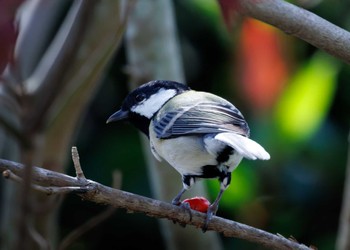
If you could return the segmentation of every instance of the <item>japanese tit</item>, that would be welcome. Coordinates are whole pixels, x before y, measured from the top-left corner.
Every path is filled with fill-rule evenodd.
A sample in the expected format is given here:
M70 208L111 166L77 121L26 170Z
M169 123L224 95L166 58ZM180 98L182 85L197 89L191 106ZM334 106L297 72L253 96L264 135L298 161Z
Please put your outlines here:
M218 178L220 185L220 190L216 199L209 207L206 220L205 227L216 212L223 193L229 185L231 180L231 172L236 168L243 158L267 160L271 157L262 146L248 138L250 131L248 125L240 111L232 104L226 100L213 94L191 90L187 85L171 81L155 80L142 85L130 93L125 99L120 110L108 117L107 123L120 120L128 120L146 135L150 141L150 147L154 157L160 161L164 159L182 175L183 188L171 202L175 205L181 205L181 197L186 190L190 189L197 179L206 178Z

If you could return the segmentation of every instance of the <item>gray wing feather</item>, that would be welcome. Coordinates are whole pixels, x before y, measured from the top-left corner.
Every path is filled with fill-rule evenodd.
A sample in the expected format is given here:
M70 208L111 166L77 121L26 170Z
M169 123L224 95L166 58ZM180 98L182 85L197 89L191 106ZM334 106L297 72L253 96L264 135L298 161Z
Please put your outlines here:
M214 102L202 102L192 106L180 107L172 111L168 110L168 112L160 113L156 115L153 121L154 127L157 137L163 139L177 137L182 135L197 134L228 132L240 134L244 136L249 136L249 128L241 113L233 105L229 106L230 105Z

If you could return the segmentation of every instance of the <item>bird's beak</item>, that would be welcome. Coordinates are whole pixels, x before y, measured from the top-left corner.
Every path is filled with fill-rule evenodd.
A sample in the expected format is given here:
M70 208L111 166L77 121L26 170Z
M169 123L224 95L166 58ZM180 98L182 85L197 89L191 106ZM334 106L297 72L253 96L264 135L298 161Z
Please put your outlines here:
M118 111L114 113L110 116L106 122L107 123L109 123L115 121L124 120L128 118L129 117L129 113L128 111L118 110Z

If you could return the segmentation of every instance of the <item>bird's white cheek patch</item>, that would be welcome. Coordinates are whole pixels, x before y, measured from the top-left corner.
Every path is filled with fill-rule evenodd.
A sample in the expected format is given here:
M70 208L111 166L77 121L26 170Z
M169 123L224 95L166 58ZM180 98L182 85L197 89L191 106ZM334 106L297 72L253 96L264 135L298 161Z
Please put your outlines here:
M150 119L167 101L176 95L176 90L170 89L161 89L161 90L157 92L158 93L152 95L146 100L142 103L137 105L137 106L132 107L131 110L132 111L146 117Z

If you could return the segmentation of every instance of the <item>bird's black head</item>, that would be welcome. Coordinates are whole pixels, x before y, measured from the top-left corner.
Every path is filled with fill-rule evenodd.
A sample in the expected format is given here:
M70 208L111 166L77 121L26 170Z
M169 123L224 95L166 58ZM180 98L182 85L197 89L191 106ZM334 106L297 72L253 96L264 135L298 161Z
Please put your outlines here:
M148 129L150 121L153 117L165 103L173 97L183 92L190 90L190 88L183 84L177 82L161 80L155 80L144 84L134 90L130 93L128 95L123 102L121 109L115 113L111 115L107 121L107 123L114 121L121 120L128 120L132 123L139 129L147 135L148 135Z

